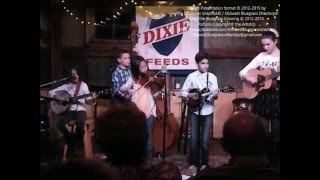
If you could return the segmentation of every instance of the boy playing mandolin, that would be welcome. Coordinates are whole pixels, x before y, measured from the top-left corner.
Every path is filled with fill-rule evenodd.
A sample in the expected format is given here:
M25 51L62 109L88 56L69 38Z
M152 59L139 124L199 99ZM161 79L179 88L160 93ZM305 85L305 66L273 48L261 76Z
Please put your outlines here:
M217 97L219 91L218 88L217 77L212 73L208 72L209 64L208 55L205 53L198 52L195 57L195 60L198 66L198 70L195 71L188 75L181 89L181 96L186 98L190 101L195 101L199 100L199 98L203 98L202 103L199 104L201 110L200 115L200 119L198 120L199 109L190 113L190 127L191 131L190 144L190 153L188 163L189 163L189 167L187 171L188 175L194 175L197 171L197 167L201 167L200 170L204 169L208 165L209 153L209 137L210 129L213 123L213 101L215 97ZM200 162L197 162L197 156L198 158L197 150L198 145L197 142L200 137L200 150L201 158ZM202 97L201 94L210 92L210 95ZM199 126L201 130L200 135L198 134L198 130ZM198 90L198 92L193 92L194 88ZM198 93L202 91L204 93Z

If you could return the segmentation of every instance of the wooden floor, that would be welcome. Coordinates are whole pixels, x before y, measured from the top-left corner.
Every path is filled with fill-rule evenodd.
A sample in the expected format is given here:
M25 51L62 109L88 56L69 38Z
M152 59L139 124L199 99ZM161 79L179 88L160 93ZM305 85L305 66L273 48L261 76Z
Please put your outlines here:
M40 146L41 150L40 159L41 164L49 164L60 161L62 160L63 144L63 139L49 139L47 135L46 137L43 133L40 137ZM211 139L209 145L209 165L213 167L221 166L229 161L229 156L223 149L219 140ZM186 154L184 154L184 144L182 139L179 152L177 147L178 143L175 143L175 145L169 149L166 150L165 155L165 161L168 161L172 162L179 167L180 171L188 167L187 161L187 156L189 149L187 145ZM98 146L93 142L93 150L94 158L101 159L105 158L104 154L100 150ZM153 163L157 163L163 161L162 157L153 157Z

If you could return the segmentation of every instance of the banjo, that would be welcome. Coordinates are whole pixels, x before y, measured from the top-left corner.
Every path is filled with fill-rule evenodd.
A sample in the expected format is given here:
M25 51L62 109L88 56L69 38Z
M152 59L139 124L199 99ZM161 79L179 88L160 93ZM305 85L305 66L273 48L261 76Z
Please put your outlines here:
M90 97L91 97L93 93L92 92L90 93L77 96L74 97L70 95L67 91L63 90L59 91L58 90L55 94L55 98L51 98L50 105L52 111L57 114L60 114L66 111L70 104L77 104L79 99ZM111 94L113 93L113 89L104 89L106 90L97 91L95 92L97 96L101 95L102 94Z

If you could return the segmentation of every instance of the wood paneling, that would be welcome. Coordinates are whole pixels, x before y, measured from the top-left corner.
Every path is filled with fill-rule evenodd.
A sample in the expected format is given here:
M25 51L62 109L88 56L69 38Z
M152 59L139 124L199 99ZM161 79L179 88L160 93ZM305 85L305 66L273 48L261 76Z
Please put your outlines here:
M78 47L84 47L84 24L81 24L81 19L82 21L84 17L84 13L83 10L71 9L70 10L68 14L64 11L63 11L61 19L61 38L62 46L63 48ZM76 17L80 18L77 20L74 18ZM72 12L73 16L70 15L70 12Z

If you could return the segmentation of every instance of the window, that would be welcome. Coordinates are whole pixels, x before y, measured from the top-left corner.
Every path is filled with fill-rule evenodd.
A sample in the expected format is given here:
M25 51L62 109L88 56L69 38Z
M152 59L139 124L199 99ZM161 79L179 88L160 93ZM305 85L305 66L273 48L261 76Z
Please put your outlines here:
M103 12L102 10L98 11L98 9L95 14L96 22L100 24L99 26L96 26L96 39L116 39L123 40L128 39L129 36L131 31L130 24L132 20L135 16L135 13L129 12L122 12L120 16L118 15L117 14L117 18L113 18L113 14L110 12ZM105 23L101 23L101 21L103 22Z

